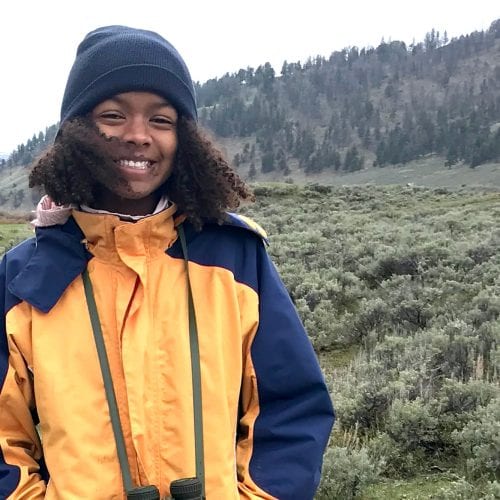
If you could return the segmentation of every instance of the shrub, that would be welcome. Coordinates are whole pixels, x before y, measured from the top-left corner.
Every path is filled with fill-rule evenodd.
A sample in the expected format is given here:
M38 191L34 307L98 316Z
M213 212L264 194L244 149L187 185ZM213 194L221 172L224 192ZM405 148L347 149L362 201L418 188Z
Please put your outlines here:
M438 420L431 412L429 406L424 403L419 397L413 401L395 400L392 405L388 413L386 429L387 434L395 441L403 452L420 454L423 452L434 452L439 445L438 430Z
M359 312L353 326L353 338L358 342L367 338L371 332L380 331L380 329L390 314L387 304L379 298L370 300L362 299L359 308Z
M454 436L457 431L461 431L470 421L476 418L475 411L479 408L488 404L494 396L498 394L498 389L486 382L481 380L471 380L465 383L452 379L446 379L441 388L436 394L434 399L430 401L430 405L432 412L438 419L439 438L442 444L443 448L448 448L448 454L455 455L459 448L459 444Z
M356 498L362 490L370 484L376 482L384 465L383 460L374 461L370 458L366 449L350 449L342 447L332 447L327 450L324 461L324 471L319 489L315 498L318 500L350 500Z
M481 407L476 411L472 420L460 431L456 431L453 435L463 454L466 459L466 467L467 477L473 479L478 479L482 478L494 480L500 478L500 398L496 398L489 403L486 407Z
M349 370L342 377L335 380L335 387L341 389L334 395L340 426L344 429L349 429L358 426L361 433L373 429L379 428L392 401L392 391L388 383L387 377L382 364L373 363L366 363L361 359L354 361Z
M373 268L366 274L366 279L371 286L378 286L381 282L390 278L395 275L405 275L416 276L422 272L419 256L413 253L410 253L406 255L400 253L399 255L384 256L374 263Z
M381 474L392 477L402 477L415 475L418 471L419 465L414 454L403 451L393 439L386 432L381 432L367 442L366 447L370 457L375 463L381 463Z

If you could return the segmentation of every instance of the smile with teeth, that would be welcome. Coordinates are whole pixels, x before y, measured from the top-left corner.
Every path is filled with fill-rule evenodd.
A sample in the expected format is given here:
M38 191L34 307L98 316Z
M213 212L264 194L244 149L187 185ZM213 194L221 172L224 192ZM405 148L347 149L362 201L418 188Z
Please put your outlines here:
M146 169L151 167L153 163L153 162L146 160L141 161L125 160L118 160L118 164L122 167L133 168L133 169L142 170L146 170Z

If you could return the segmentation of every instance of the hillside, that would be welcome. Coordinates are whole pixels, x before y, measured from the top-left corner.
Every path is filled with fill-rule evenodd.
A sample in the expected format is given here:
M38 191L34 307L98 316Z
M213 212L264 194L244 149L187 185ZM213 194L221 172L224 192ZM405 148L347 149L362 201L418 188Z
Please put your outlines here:
M330 174L405 163L432 154L441 156L448 167L463 162L472 167L500 158L500 19L485 32L476 32L451 41L432 30L426 37L425 41L408 47L402 42L381 43L376 49L351 47L334 53L328 58L316 57L304 63L284 63L279 77L267 63L254 70L250 68L207 82L198 89L201 122L215 132L236 164L247 167L250 178L271 172L284 177L295 174L298 169L310 177L324 171Z
M430 186L435 179L440 185L485 184L497 181L493 171L500 162L500 18L485 31L471 33L451 40L444 34L431 30L422 41L409 46L399 41L382 42L378 47L349 47L332 53L329 58L313 57L303 62L284 62L279 75L267 62L256 68L246 68L196 85L200 121L244 178L253 181L319 182L336 184L369 182L384 183L412 182ZM21 210L31 203L29 193L20 194L26 174L12 174L19 167L27 167L53 140L58 127L54 124L39 132L15 150L7 160L0 160L1 178L16 177L12 183L2 182L0 206ZM412 175L404 175L389 166L401 167Z

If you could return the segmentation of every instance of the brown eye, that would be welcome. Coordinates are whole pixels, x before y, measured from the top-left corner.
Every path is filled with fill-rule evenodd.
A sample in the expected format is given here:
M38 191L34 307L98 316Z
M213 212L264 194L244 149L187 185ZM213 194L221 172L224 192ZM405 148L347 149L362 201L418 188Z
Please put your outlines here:
M161 116L156 116L152 117L150 121L153 123L163 127L174 127L176 123L174 119L164 116L159 115Z
M125 118L120 113L116 112L104 112L99 115L100 118L112 120L117 120Z

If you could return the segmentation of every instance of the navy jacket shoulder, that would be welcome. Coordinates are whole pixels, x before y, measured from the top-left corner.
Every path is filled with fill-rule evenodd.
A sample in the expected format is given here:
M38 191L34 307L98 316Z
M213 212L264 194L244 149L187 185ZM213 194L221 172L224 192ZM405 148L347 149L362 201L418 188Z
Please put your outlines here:
M24 300L43 312L47 312L53 307L70 283L83 272L91 255L82 243L84 236L74 219L70 218L64 225L37 228L35 237L25 241L9 251L4 257L5 281L8 292L7 302L15 303ZM208 223L198 232L188 223L184 223L189 251L189 259L205 265L219 265L232 270L237 278L251 286L255 286L255 280L249 278L254 275L249 266L250 262L255 259L264 238L264 232L249 219L233 214L228 214L227 221L222 225ZM177 242L168 252L171 256L182 258L181 244Z

